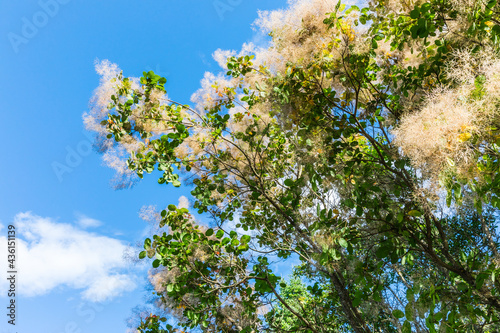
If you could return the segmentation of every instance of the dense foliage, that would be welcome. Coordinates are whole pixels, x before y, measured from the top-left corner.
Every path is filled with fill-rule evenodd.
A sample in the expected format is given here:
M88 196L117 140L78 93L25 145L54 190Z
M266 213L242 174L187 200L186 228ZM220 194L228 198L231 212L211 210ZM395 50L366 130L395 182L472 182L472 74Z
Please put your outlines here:
M500 328L500 260L497 216L500 205L499 153L500 149L500 58L498 54L500 27L500 6L496 0L434 0L426 1L382 0L349 7L332 0L294 0L287 10L261 13L257 24L273 38L265 48L246 44L240 53L218 50L215 54L226 72L222 75L206 74L200 90L193 95L194 107L167 98L164 86L166 80L149 71L140 79L124 77L116 66L104 61L97 66L103 78L85 122L96 132L106 160L127 180L160 170L159 184L191 185L194 203L191 208L210 219L210 226L201 225L185 208L171 204L159 214L161 232L146 240L139 258L154 258L151 280L157 294L158 314L143 319L139 332L203 331L208 332L498 332ZM276 261L294 263L293 278L286 282L276 270ZM175 316L174 326L163 321Z

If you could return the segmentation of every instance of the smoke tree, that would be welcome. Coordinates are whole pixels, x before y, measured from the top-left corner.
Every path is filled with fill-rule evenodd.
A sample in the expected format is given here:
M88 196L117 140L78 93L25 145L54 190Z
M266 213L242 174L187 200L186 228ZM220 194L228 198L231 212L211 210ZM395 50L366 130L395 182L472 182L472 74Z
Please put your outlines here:
M495 0L372 1L350 6L331 0L292 0L286 10L259 13L256 25L271 36L268 46L245 44L240 52L218 50L213 55L223 68L223 74L207 73L192 98L192 107L168 97L164 87L166 80L150 71L140 78L125 77L116 65L103 61L96 66L103 79L84 118L87 128L95 131L106 162L118 170L117 187L123 187L157 170L159 184L192 185L193 209L211 221L208 227L199 223L185 206L170 205L160 213L159 228L165 231L145 240L140 258L153 257L151 277L160 313L143 319L139 332L203 331L208 332L495 332L500 330L500 264L497 215L500 204L499 150L500 146L500 58L498 52L500 28L500 7ZM282 279L272 263L279 261L296 263L291 281ZM164 322L170 317L177 319L175 326Z

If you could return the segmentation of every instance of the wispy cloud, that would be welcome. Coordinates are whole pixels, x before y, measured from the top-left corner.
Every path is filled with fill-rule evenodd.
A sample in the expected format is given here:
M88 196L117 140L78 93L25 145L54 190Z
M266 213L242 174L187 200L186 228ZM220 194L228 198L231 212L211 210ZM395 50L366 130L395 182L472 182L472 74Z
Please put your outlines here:
M82 294L84 298L93 301L100 301L113 298L121 295L125 291L132 291L136 286L134 281L129 275L123 274L115 274L117 275L106 276L102 276L94 281L92 283Z
M17 214L12 223L16 226L17 236L17 248L18 290L21 295L30 297L46 294L57 288L66 287L82 290L82 298L90 301L101 302L118 296L136 288L135 276L126 271L130 265L124 258L123 254L127 246L119 240L89 232L70 224L59 223L49 218L44 218L28 212ZM78 220L85 226L94 226L98 221L86 217ZM6 237L2 236L0 240L0 248L7 248ZM3 294L7 287L6 281L1 279L0 290Z
M102 222L98 220L89 217L81 213L75 213L75 215L77 219L76 223L82 228L86 229L87 228L93 228L98 227L102 225Z

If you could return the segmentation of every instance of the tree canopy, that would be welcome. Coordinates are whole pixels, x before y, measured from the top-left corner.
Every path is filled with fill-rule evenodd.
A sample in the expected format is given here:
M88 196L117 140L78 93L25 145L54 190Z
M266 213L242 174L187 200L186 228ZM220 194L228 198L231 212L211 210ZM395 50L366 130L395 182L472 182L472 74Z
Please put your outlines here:
M96 66L102 78L84 123L97 133L97 141L107 163L118 170L118 187L143 178L144 174L158 174L158 183L192 187L193 205L180 207L171 203L158 214L159 232L146 240L139 258L152 258L151 280L157 296L158 314L143 318L138 332L411 332L498 332L500 328L500 261L497 217L500 206L500 58L499 54L500 6L496 0L377 0L350 6L333 0L293 0L287 9L260 13L256 25L271 36L268 45L244 44L240 52L217 50L214 55L224 72L205 75L200 89L192 95L192 107L165 94L166 79L147 71L142 78L125 77L118 67L104 60ZM283 280L274 262L294 263L292 278ZM191 214L190 208L211 222L203 225ZM175 324L164 321L176 317Z

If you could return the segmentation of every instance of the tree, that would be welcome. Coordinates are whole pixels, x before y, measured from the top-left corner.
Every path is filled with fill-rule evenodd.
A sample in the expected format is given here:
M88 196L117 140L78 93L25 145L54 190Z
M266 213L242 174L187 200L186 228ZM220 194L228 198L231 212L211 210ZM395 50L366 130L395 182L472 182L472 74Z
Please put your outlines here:
M141 258L155 258L152 263L160 282L155 286L160 304L171 309L180 327L210 332L294 331L317 332L341 331L364 332L494 332L500 330L500 263L498 234L500 121L499 59L500 7L495 0L370 1L363 9L333 1L295 0L286 11L262 13L257 23L273 38L266 49L245 45L241 53L218 51L214 57L222 62L226 74L206 74L200 90L193 95L194 107L168 99L164 86L166 80L149 71L140 79L126 78L117 67L105 61L97 66L104 77L94 99L94 109L84 118L89 128L96 130L106 158L123 175L162 172L157 182L181 187L183 173L195 200L192 208L212 219L210 228L199 225L187 209L171 205L161 212L160 227L168 226L169 231L145 240ZM293 273L298 280L284 281L272 270L274 260L293 261L301 261ZM140 332L175 331L154 316L140 326Z

